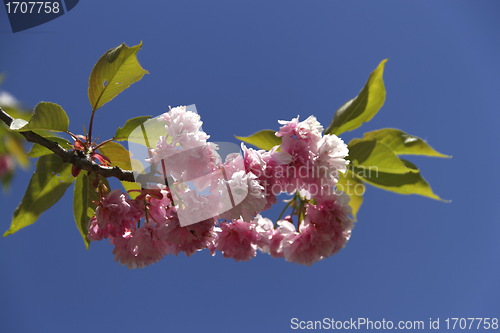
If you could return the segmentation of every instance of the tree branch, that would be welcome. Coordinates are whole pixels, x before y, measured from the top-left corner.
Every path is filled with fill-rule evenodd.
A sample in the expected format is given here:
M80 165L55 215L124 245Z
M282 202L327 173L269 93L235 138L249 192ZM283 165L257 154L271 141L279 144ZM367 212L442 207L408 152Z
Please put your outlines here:
M123 170L117 166L113 167L107 167L99 165L92 161L82 154L78 154L78 152L65 150L57 143L49 140L32 131L23 131L19 133L25 137L27 141L39 144L47 148L60 157L64 161L72 164L82 170L84 170L98 174L106 178L114 177L122 181L132 182L136 182L133 172L128 170ZM13 118L0 108L0 118L9 128L13 120Z

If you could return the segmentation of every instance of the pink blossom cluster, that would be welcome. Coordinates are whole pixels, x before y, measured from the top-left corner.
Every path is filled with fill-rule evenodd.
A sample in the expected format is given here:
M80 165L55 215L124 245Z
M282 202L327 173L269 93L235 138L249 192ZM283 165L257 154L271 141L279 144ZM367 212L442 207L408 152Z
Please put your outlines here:
M88 238L93 241L109 238L114 246L115 259L130 268L144 267L161 259L164 255L184 253L188 256L207 248L212 255L220 251L224 257L240 261L248 260L256 256L257 250L296 263L308 265L334 254L344 247L351 234L353 223L347 195L336 192L335 187L338 180L338 173L346 171L348 148L336 135L322 135L323 128L313 115L302 122L297 118L290 121L279 121L282 126L276 134L282 143L268 151L251 149L242 145L243 154L229 154L222 160L216 145L207 141L209 137L202 129L199 115L178 106L160 117L165 123L165 135L159 138L155 148L150 150L149 164L158 165L159 173L171 180L166 184L154 184L154 189L144 189L134 200L126 193L115 190L103 195L89 224ZM277 195L286 193L292 196L287 205L292 212L275 223L259 214L277 202Z
M180 226L176 211L172 204L171 195L168 189L161 188L157 190L145 190L133 200L125 193L115 189L102 198L97 207L94 217L90 220L88 236L89 240L94 241L109 238L114 247L115 260L131 268L140 268L156 262L168 254L177 254L182 252L189 256L202 249L213 247L215 219L213 218L185 227Z

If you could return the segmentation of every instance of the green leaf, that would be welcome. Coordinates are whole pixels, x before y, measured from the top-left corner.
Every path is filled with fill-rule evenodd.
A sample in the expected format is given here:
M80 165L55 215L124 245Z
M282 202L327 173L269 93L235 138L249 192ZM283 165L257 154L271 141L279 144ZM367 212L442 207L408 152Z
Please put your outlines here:
M13 121L10 127L11 130L21 131L44 130L64 132L68 131L69 123L69 119L66 113L59 104L47 102L42 102L37 104L29 121L18 118Z
M117 142L118 141L128 140L129 137L132 132L141 125L145 122L151 118L151 116L141 116L139 117L134 118L127 120L127 121L123 127L118 128L118 129L115 134L114 138Z
M107 157L111 160L111 166L117 166L124 170L132 170L130 154L128 150L124 148L121 144L114 142L110 141L99 147L99 152Z
M71 173L71 165L62 161L56 154L41 156L36 164L36 169L30 181L25 194L20 204L15 210L10 228L4 235L5 236L12 234L25 227L35 222L41 214L56 203L63 195L74 179Z
M22 142L16 137L14 135L6 135L4 141L5 146L7 150L16 160L22 168L26 169L29 165L29 160L24 149ZM8 133L13 134L13 132Z
M142 189L140 184L135 182L131 182L121 181L122 186L124 187L125 191L127 191L128 193L131 199L134 199L141 193L137 191L139 191ZM129 193L128 191L132 191L130 192Z
M45 147L39 144L35 143L30 151L27 155L28 156L32 158L39 157L45 155L51 154L53 152L52 151ZM53 141L59 144L62 148L67 150L72 148L72 147L71 143L67 140L63 138L51 136L44 137L51 141Z
M339 181L337 185L337 190L342 191L347 194L350 198L349 204L352 209L352 214L355 220L361 204L362 206L363 199L363 195L365 192L365 186L362 180L355 175L351 170L348 170L344 173L340 173L340 177Z
M87 236L88 228L88 223L90 219L94 214L97 206L96 204L100 199L98 191L94 186L94 183L99 176L93 173L89 174L82 171L75 180L73 207L75 222L87 249L89 246L89 240ZM109 188L106 178L101 178L100 182L105 182L105 185Z
M386 97L386 92L383 80L383 74L385 65L387 59L381 61L377 67L370 75L368 80L363 88L357 96L344 104L337 110L331 123L325 131L325 134L334 134L339 135L347 131L351 131L361 126L363 122L371 120L383 105Z
M99 148L100 153L106 156L110 159L113 166L117 166L125 170L133 170L132 166L134 165L136 170L142 170L142 166L138 160L131 158L130 152L118 143L110 141ZM131 182L121 181L123 186L126 191L133 190L141 190L141 185L135 182ZM130 192L129 194L132 199L136 197L140 193L136 192Z
M93 111L98 109L111 100L126 89L132 84L140 80L148 72L142 68L137 59L136 55L142 46L142 42L134 47L129 47L124 43L119 46L109 50L101 57L95 65L90 75L88 93L90 103Z
M132 129L127 139L129 143L135 143L144 146L148 148L152 148L156 146L157 140L162 136L167 136L164 119L161 117L155 117L144 122L134 129Z
M421 176L420 172L411 172L403 174L399 174L380 172L374 172L368 173L364 170L354 167L354 173L360 178L367 183L385 190L401 194L416 194L438 200L445 201L434 193L426 180ZM418 168L410 162L402 159L403 163L408 167L418 171Z
M423 155L428 156L449 158L452 156L445 155L440 153L435 150L420 138L406 133L398 129L390 128L386 128L364 133L363 139L370 140L374 139L387 145L396 155Z
M247 137L234 136L238 139L249 144L251 144L261 149L270 150L275 146L281 144L281 138L275 135L276 131L270 130L262 130Z
M407 167L395 153L385 144L376 140L353 139L348 146L349 150L349 154L348 158L353 166L369 170L376 170L382 172L401 174L412 172L418 172L418 168L417 170Z

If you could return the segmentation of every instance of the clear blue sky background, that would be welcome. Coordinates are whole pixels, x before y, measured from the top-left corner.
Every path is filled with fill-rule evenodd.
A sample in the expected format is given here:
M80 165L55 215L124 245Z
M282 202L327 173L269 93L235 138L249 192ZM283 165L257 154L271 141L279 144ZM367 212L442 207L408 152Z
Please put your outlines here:
M71 116L71 131L80 132L90 115L86 86L90 70L102 53L123 42L132 45L144 41L138 58L150 74L99 111L95 131L103 140L113 135L114 129L133 116L162 114L170 106L195 103L204 121L204 128L215 141L235 141L232 135L247 135L263 128L278 128L277 120L314 114L325 126L341 103L355 96L379 61L388 57L385 78L388 93L386 104L372 122L345 136L348 140L374 128L395 127L424 138L440 151L455 156L451 159L413 158L437 193L453 203L447 204L416 196L401 196L369 187L350 243L338 255L307 268L261 255L249 262L238 263L202 252L190 258L172 256L142 270L129 270L114 262L110 246L106 241L95 243L86 251L73 221L71 195L67 195L34 225L0 241L0 332L289 332L291 317L307 320L367 317L373 320L426 320L438 317L500 317L500 236L498 176L500 57L500 1L279 1L275 0L233 1L100 1L80 1L68 14L32 30L11 34L4 8L0 8L0 71L8 75L3 87L30 107L41 101L59 102ZM32 170L18 175L9 194L0 201L0 229L7 230L11 215L26 187Z

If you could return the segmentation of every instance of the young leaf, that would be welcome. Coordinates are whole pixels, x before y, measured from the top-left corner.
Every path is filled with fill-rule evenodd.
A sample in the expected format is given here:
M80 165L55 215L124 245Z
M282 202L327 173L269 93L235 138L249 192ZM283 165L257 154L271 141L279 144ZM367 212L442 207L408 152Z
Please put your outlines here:
M251 144L261 149L270 150L275 146L281 144L281 138L275 135L276 131L270 130L262 130L247 137L234 136L238 139L249 144Z
M145 122L151 118L151 116L141 116L139 117L138 117L127 120L124 126L117 129L116 134L115 132L114 140L119 141L128 140L130 134L137 128Z
M35 143L30 151L27 155L28 156L32 158L39 157L45 155L51 154L53 152L52 151L45 147L41 145ZM71 143L67 140L63 138L51 136L44 137L51 141L57 142L61 147L67 150L72 148L72 147Z
M440 153L435 150L420 138L406 133L398 129L390 128L385 128L365 133L363 139L368 140L376 140L385 144L397 155L423 155L428 156L449 158L452 156L445 155Z
M93 216L97 206L96 204L99 200L99 194L94 186L94 183L99 176L93 173L89 174L86 172L81 172L76 179L74 190L74 197L73 206L75 222L87 249L89 246L89 241L87 236L88 228L88 223L91 217ZM103 181L109 189L108 181L104 178L100 180Z
M63 195L74 179L71 174L71 164L63 162L56 154L41 156L36 164L36 169L30 181L25 194L20 204L16 209L14 213L10 228L4 235L5 236L12 234L25 227L35 222L41 214L56 203Z
M100 153L104 155L110 159L112 166L117 166L124 170L132 170L130 154L128 150L124 148L121 144L111 141L106 143L99 148Z
M353 166L364 169L399 174L404 174L410 172L417 172L419 171L408 167L402 162L388 146L381 142L374 140L354 139L348 144L349 152L348 159L351 161Z
M21 119L14 119L10 127L11 130L21 131L44 130L64 132L68 131L69 123L69 119L66 113L59 104L47 102L42 102L37 104L29 121Z
M387 59L381 61L377 67L370 75L368 80L363 88L357 96L344 104L337 110L331 123L325 131L325 134L334 134L339 135L347 131L351 131L361 126L363 122L366 122L372 119L385 102L386 94L383 78L384 67Z
M347 170L344 174L341 173L339 181L337 185L337 190L342 191L347 194L350 198L349 204L352 209L352 214L355 220L361 204L362 206L363 199L363 195L365 191L365 185L351 170Z
M382 172L374 172L368 173L355 167L353 169L355 174L360 178L367 183L385 190L401 194L416 194L438 200L445 201L435 194L425 179L421 176L420 172L411 172L403 174L399 174ZM417 167L409 161L402 159L402 162L408 167L418 171Z
M93 111L98 109L111 100L134 83L140 80L148 72L142 68L137 59L136 55L142 46L142 42L134 47L129 47L124 43L119 46L109 50L101 57L95 65L89 78L88 96Z

